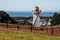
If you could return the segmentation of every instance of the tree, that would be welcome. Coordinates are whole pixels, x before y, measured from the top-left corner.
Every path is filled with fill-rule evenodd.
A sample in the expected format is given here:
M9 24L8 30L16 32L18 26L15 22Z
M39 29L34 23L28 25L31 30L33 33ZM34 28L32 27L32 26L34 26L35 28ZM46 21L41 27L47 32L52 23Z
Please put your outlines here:
M17 23L15 20L11 19L11 17L4 11L0 11L0 22L3 23L14 23L12 24Z
M4 21L5 23L7 19L8 20L9 15L4 11L0 11L0 16L2 24Z
M59 25L60 23L60 13L54 13L53 17L52 18L51 25Z

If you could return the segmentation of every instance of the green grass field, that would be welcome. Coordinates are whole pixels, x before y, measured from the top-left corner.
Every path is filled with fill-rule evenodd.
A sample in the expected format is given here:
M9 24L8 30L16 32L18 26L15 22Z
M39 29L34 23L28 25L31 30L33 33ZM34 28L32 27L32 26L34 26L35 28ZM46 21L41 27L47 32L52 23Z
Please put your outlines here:
M47 35L36 33L26 32L14 30L4 29L0 28L0 40L60 40L60 37L58 36Z

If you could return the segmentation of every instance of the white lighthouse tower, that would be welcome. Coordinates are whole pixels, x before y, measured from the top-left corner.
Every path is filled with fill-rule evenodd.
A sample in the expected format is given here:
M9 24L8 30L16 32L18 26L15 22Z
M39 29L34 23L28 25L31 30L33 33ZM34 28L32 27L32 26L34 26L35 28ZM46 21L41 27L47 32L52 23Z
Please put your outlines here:
M41 13L41 9L40 11L38 6L35 6L33 10L32 9L33 17L33 25L39 27L40 27L40 19L39 14Z

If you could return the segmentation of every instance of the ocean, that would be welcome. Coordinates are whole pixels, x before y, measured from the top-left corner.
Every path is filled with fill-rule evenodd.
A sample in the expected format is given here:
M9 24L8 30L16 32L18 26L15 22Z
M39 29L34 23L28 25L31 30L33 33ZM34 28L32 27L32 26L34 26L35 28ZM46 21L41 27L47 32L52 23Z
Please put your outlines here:
M23 17L26 17L33 16L32 12L17 12L11 11L7 11L7 13L8 13L10 17L21 17L19 16ZM52 12L42 12L38 15L41 16L53 16L54 13Z

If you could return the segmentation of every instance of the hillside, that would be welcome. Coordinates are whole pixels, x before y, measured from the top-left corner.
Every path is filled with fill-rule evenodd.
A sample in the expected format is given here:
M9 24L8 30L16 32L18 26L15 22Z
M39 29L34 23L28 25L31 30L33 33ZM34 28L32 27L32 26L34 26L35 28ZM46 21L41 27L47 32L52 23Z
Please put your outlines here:
M60 40L60 37L58 36L47 35L36 33L26 32L14 30L2 29L0 27L0 40Z

